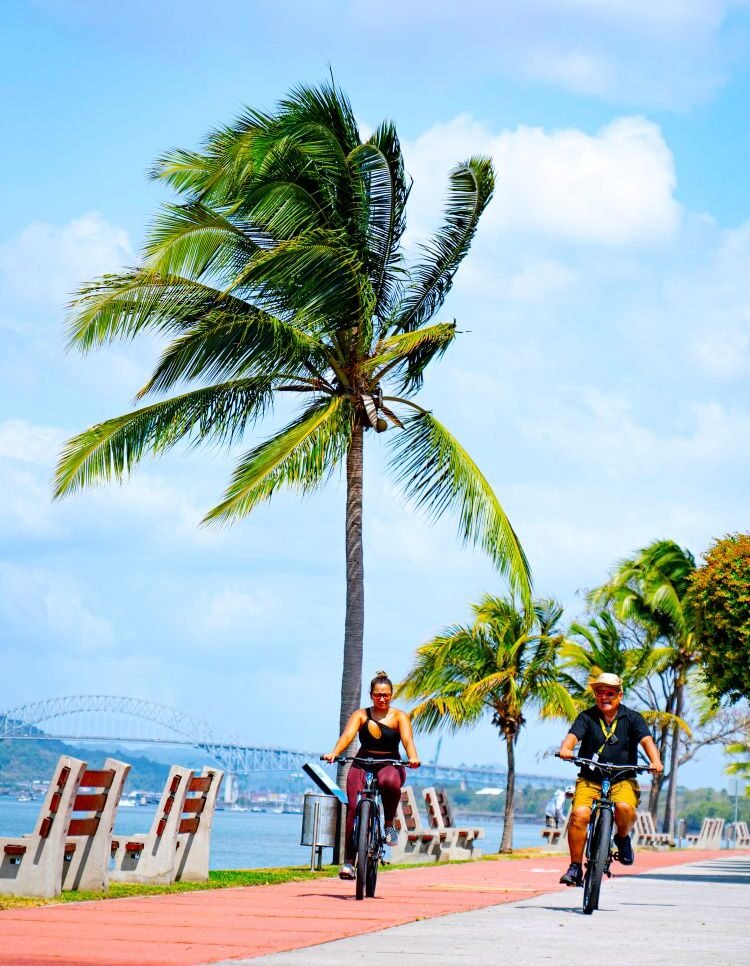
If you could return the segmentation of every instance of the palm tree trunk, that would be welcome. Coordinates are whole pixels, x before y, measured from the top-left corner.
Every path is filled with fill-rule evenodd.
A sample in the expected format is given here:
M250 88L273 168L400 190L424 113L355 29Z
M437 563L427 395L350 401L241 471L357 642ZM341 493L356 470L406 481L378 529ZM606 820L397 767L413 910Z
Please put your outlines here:
M675 837L676 825L676 811L677 779L679 764L679 753L680 731L679 724L674 724L671 730L670 763L667 797L663 830L668 833L673 841ZM678 717L682 717L683 712L684 682L680 673L675 689L675 713Z
M511 733L506 733L505 737L507 757L507 768L506 795L502 839L499 852L504 853L512 853L514 814L515 776L515 750L514 746L515 736Z
M661 792L664 784L664 775L652 776L652 783L649 798L649 804L648 809L655 823L657 820ZM661 759L663 762L666 756L668 733L668 728L661 728L657 745Z
M363 427L357 423L353 428L351 441L347 455L346 544L346 601L344 649L340 709L339 730L340 734L350 716L360 705L362 685L362 663L364 616L364 585L362 529L363 509ZM338 777L339 783L345 778L346 766L339 766Z

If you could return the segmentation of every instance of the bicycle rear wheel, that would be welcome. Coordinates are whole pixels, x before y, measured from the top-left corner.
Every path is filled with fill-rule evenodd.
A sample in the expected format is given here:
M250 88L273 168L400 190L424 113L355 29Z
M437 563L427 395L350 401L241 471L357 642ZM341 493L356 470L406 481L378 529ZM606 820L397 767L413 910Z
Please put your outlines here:
M362 900L365 896L369 859L370 828L372 820L372 802L366 798L359 803L359 810L356 849L356 900Z
M603 875L607 864L610 848L613 819L612 812L606 808L601 808L598 812L587 856L587 864L584 882L583 913L589 915L598 908L599 897Z

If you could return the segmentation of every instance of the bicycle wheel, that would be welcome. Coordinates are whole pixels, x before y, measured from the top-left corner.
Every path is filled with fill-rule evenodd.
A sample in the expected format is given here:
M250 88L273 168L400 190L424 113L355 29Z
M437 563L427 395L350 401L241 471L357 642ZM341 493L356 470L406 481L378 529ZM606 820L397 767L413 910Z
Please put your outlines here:
M607 864L610 848L613 818L612 812L606 808L601 808L598 812L590 843L590 848L587 855L587 866L584 881L583 913L589 915L598 908L598 904L602 878Z
M366 883L369 860L368 859L372 813L372 802L367 798L360 800L359 809L356 849L356 900L362 900L365 895Z
M371 898L375 896L381 848L380 835L380 829L377 815L373 813L372 820L372 833L370 839L370 843L365 888L366 897Z

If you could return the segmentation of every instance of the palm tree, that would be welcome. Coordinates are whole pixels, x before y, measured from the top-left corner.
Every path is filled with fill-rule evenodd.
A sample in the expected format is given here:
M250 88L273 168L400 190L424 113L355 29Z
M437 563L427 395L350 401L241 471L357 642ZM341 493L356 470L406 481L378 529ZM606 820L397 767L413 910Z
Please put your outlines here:
M684 722L690 673L696 662L696 621L690 595L691 579L695 569L695 560L689 551L668 540L660 540L640 550L633 557L621 561L610 581L590 594L591 601L602 606L611 604L619 620L631 620L643 629L648 642L663 647L666 655L661 676L664 703L662 708L672 719L664 731L662 747L668 736L669 758L667 800L664 819L664 830L674 837L676 810L677 776L679 766L680 732Z
M449 508L457 512L461 538L484 549L522 597L529 598L529 568L519 541L484 475L449 431L414 400L430 362L442 356L458 334L454 320L427 324L443 303L494 190L491 160L474 156L451 171L444 221L408 271L401 246L409 187L395 126L386 121L363 143L348 99L333 84L293 90L272 115L249 109L232 125L210 134L201 151L175 150L157 163L152 174L177 192L179 202L165 205L149 234L141 266L96 280L78 292L69 322L69 344L83 351L150 331L168 340L151 378L137 393L137 400L168 396L92 427L68 441L58 464L54 492L57 497L100 482L123 479L146 454L159 454L181 442L234 444L272 411L282 394L299 398L302 408L287 425L240 456L223 499L206 515L204 523L221 524L238 520L286 486L305 494L323 484L337 467L346 466L346 616L340 716L341 727L360 701L364 603L362 532L363 442L366 432L395 427L389 466L409 501L436 518Z
M519 608L514 599L486 595L473 609L473 624L448 627L432 640L418 649L414 665L398 689L399 694L421 702L411 711L416 730L431 732L444 728L454 731L473 726L488 713L505 743L507 759L506 794L503 831L500 852L512 852L515 782L515 745L529 709L536 708L543 717L574 718L577 709L566 685L558 676L557 660L563 637L556 629L563 613L560 605L551 600L538 600L529 608Z

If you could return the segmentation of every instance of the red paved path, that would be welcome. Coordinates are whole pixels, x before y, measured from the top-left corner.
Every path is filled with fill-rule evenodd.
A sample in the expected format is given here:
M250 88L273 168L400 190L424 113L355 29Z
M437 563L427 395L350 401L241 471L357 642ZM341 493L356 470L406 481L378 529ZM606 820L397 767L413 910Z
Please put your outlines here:
M0 911L0 963L21 966L160 966L205 964L233 958L245 958L318 944L427 918L515 901L533 895L560 890L557 880L567 865L567 855L398 870L380 876L378 898L356 902L352 884L334 878L288 884L81 903ZM727 853L692 850L679 852L639 853L631 874L721 856Z

